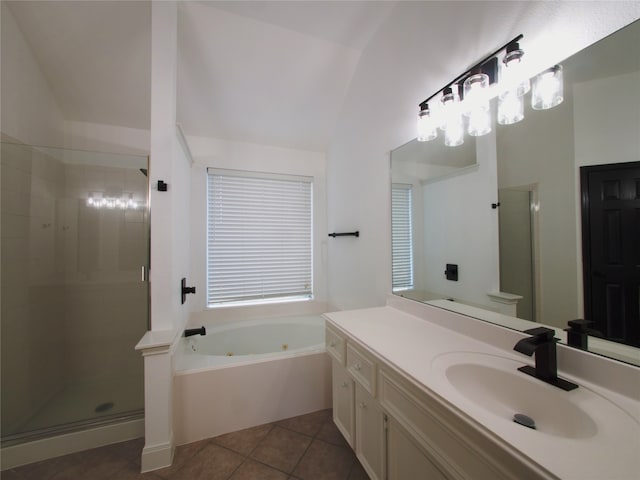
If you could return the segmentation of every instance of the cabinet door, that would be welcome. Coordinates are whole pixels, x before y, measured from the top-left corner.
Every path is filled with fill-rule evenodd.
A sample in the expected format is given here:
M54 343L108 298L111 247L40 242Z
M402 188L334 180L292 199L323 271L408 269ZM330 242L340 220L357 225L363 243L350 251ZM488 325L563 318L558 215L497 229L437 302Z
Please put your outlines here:
M393 418L389 417L387 422L388 480L447 480L447 478L435 465L418 445Z
M343 435L350 446L354 449L354 422L355 418L354 413L354 383L350 376L347 374L346 369L334 360L332 360L332 379L333 401L333 420L337 427Z
M362 465L372 480L382 480L384 476L385 449L384 444L384 416L381 408L376 400L361 386L357 381L355 385L356 435L356 454Z

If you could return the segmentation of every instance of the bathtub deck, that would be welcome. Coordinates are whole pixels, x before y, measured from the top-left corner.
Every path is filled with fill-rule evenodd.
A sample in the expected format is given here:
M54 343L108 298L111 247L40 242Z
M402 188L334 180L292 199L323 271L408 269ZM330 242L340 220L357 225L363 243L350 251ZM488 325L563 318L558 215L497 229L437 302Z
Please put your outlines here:
M331 409L312 413L224 435L177 447L173 466L145 474L139 474L143 440L139 439L61 457L2 472L2 480L52 479L57 477L72 480L111 480L115 479L164 480L184 479L197 480L208 478L211 472L216 472L215 478L221 480L316 480L320 478L330 478L338 480L368 480L366 474L331 420Z

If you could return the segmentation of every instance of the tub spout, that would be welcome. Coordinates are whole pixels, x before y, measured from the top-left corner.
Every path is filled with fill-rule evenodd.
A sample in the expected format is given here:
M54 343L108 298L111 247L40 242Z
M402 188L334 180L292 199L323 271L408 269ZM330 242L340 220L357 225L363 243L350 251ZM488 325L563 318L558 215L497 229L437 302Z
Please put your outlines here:
M206 330L204 326L198 328L189 329L185 329L184 334L185 337L187 337L195 335L206 335Z

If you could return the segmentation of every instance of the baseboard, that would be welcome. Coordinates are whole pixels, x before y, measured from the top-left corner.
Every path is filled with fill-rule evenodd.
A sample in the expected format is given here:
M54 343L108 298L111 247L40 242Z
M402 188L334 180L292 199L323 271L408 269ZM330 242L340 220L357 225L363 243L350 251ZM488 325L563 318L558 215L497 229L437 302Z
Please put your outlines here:
M141 463L141 473L148 472L170 466L173 460L174 450L175 449L173 439L170 439L170 441L165 443L149 446L145 445L142 452Z
M80 431L63 434L7 447L0 450L0 469L4 470L35 462L73 453L128 440L144 437L144 419L140 418L92 428Z

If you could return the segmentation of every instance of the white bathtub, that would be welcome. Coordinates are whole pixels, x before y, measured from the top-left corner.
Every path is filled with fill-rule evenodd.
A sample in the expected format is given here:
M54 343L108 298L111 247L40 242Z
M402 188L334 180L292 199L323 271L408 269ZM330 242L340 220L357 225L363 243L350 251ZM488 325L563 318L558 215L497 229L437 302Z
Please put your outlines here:
M243 321L206 327L207 335L197 335L181 339L174 369L178 372L218 368L233 365L253 363L314 352L324 351L325 332L324 327L324 319L318 315L305 315Z
M266 423L331 407L331 364L324 345L324 319L317 314L235 322L214 326L204 324L208 333L204 336L198 335L181 339L174 356L174 395L176 415L174 429L176 444L183 444Z

